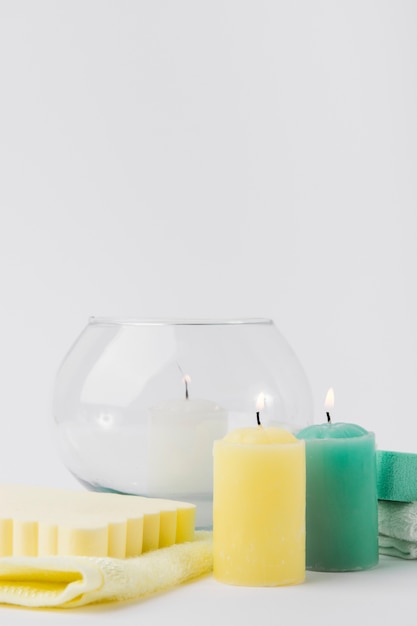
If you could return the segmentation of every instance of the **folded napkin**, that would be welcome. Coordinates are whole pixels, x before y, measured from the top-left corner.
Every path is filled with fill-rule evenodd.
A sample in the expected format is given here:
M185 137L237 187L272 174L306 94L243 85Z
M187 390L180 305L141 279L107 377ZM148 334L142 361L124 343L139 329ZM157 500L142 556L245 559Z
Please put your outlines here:
M212 568L212 533L208 531L197 531L195 535L195 540L146 553L138 557L123 559L88 557L0 557L0 602L28 607L53 607L68 608L98 602L135 599L171 587L202 574L209 572Z
M380 554L397 557L405 559L417 559L417 542L408 541L382 535L379 535L378 539L379 551Z
M411 542L417 542L417 502L401 502L378 500L378 528L381 535Z

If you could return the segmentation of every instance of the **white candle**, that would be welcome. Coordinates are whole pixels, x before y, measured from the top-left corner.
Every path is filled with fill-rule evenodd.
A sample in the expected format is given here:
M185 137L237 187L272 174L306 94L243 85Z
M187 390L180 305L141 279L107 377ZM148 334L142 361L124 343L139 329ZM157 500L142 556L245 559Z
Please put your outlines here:
M185 397L162 402L149 409L140 419L129 421L113 407L104 407L97 413L97 407L92 407L92 416L88 412L72 422L60 424L57 431L64 460L67 466L81 481L92 486L141 495L187 500L198 504L196 524L200 527L212 526L213 463L212 450L214 440L223 438L228 430L228 412L211 400L188 397L188 376L185 381Z
M212 494L213 468L212 448L214 440L223 437L228 430L227 412L217 404L209 400L194 398L183 398L164 402L151 409L149 424L149 461L148 490L151 495L188 497L192 494Z

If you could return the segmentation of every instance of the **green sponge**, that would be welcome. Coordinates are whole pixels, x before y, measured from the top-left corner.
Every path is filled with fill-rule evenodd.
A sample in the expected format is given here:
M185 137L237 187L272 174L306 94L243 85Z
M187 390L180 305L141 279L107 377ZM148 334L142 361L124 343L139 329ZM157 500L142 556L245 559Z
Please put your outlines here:
M377 450L377 487L378 499L403 502L408 502L417 501L417 454Z

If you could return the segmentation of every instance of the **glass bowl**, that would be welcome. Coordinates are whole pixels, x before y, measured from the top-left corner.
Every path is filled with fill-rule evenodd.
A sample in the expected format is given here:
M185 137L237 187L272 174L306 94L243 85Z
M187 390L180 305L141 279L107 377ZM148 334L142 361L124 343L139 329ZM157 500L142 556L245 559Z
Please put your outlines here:
M92 317L64 359L56 378L53 405L54 429L61 456L66 466L83 485L90 489L189 501L197 505L196 524L198 528L210 528L212 523L212 441L223 437L232 428L257 425L257 413L262 424L284 427L295 433L313 422L313 403L307 378L297 358L272 321L268 319L217 320L147 320Z

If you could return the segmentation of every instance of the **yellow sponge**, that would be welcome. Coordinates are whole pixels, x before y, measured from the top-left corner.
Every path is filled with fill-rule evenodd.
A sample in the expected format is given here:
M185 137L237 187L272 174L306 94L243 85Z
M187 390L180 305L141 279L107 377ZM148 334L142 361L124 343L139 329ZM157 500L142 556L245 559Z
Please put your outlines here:
M405 502L417 501L417 454L379 450L377 452L377 487L378 499Z
M195 505L183 502L118 494L68 490L18 485L0 485L0 556L86 556L123 558L136 556L151 550L193 540L195 523Z

